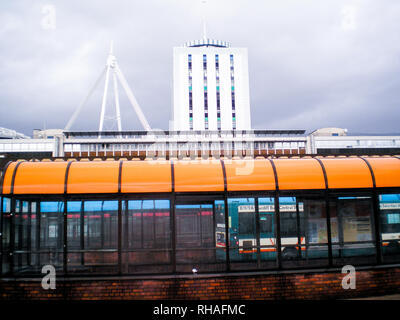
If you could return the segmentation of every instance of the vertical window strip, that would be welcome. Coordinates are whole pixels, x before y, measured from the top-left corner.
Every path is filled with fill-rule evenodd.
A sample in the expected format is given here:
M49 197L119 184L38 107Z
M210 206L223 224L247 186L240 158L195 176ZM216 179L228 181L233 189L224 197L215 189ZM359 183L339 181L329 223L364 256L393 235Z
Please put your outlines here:
M205 124L205 128L207 131L209 127L208 118L208 101L207 74L207 57L205 53L203 56L203 71L204 89L204 110Z
M236 117L235 98L235 92L234 73L234 58L232 54L230 56L230 66L231 84L231 91L232 109L232 129L235 130L236 128Z
M189 89L189 124L190 130L193 130L193 103L192 84L192 56L190 53L188 56L188 71Z
M220 103L220 89L219 70L219 56L217 53L215 56L216 78L216 93L217 111L217 126L218 130L221 130L221 122Z

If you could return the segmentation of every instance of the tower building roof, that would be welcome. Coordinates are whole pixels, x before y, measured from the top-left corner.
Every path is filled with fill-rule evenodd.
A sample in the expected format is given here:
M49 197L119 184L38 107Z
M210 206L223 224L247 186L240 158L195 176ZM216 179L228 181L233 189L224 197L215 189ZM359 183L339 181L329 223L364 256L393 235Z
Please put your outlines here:
M206 47L210 46L215 47L228 48L230 47L230 43L225 41L212 39L206 38L202 38L204 39L197 40L193 40L185 43L184 46L187 47L202 47L206 46Z

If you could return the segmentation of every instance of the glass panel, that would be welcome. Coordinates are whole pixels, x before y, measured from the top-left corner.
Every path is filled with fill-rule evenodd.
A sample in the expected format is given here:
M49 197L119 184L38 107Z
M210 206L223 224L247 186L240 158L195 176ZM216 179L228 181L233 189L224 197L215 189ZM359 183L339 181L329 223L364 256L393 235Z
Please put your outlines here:
M384 262L400 262L400 194L383 194L379 196L380 217L381 229L382 253Z
M300 227L304 229L305 239L301 238L301 249L300 253L304 265L311 266L322 266L328 264L328 246L327 225L326 202L325 200L309 199L304 199L303 203L299 202L298 206L300 218ZM302 224L302 217L304 215L304 221ZM301 211L302 207L304 208L304 212Z
M13 253L14 261L14 273L25 273L29 270L28 265L28 253L29 249L28 242L30 243L30 239L28 239L28 230L30 217L29 210L29 202L16 200L16 207L14 221L15 234L14 243L14 255Z
M226 266L226 235L225 212L225 202L222 200L217 200L214 202L215 220L215 230L216 262L220 265L217 269L225 270Z
M343 265L344 263L361 264L373 263L376 261L373 225L373 212L372 199L369 197L338 197L337 199L330 202L330 210L331 222L333 259L335 264Z
M255 198L230 198L228 201L229 223L230 256L231 268L233 270L246 269L252 269L257 268L257 246L256 225Z
M11 217L10 212L11 206L11 202L9 198L3 198L2 201L2 216L3 220L2 231L2 245L3 249L2 266L2 274L6 274L10 272L10 254L9 250L10 244L10 235Z
M84 247L83 242L84 244L83 232L81 232L83 229L83 224L82 201L67 201L67 248L68 252L67 257L67 264L68 272L84 272L85 268L84 265L84 256L83 251Z
M123 260L122 265L124 273L160 273L172 271L171 258L171 243L170 208L170 200L129 200L124 206L122 221L122 242Z
M260 252L261 268L271 268L276 267L276 261L277 257L276 252L276 234L275 215L275 211L274 198L259 198L258 201L259 212L260 226Z
M205 204L188 204L176 205L175 211L176 221L176 267L178 272L192 272L195 268L195 272L222 271L226 269L225 258L225 209L222 201L216 201L215 203ZM217 212L217 218L214 217Z
M38 245L39 239L39 235L40 231L38 227L38 221L37 223L38 217L38 202L31 202L30 228L30 253L31 251L30 258L30 262L32 270L36 273L41 273L41 267L39 264L39 255L40 255L38 251L39 249Z
M40 252L40 266L47 265L52 265L61 271L63 263L63 221L64 203L60 201L56 201L52 202L48 201L40 202L40 236L39 240Z
M5 197L1 200L3 200L3 213L9 213L11 208L11 200L8 198Z
M328 255L326 214L325 201L317 199L304 199L293 197L280 197L280 208L281 240L282 266L286 268L309 266L323 266L328 264Z
M299 259L301 255L299 244L304 237L304 227L302 228L300 227L299 222L304 222L304 211L302 206L300 207L301 217L297 212L297 202L295 197L280 197L279 200L280 221L281 243L281 256L283 261L287 260L291 260L295 261Z
M84 242L84 252L82 264L84 267L84 272L97 273L117 273L118 253L118 247L117 243L118 239L118 201L112 200L114 201L85 201L84 204L83 226Z

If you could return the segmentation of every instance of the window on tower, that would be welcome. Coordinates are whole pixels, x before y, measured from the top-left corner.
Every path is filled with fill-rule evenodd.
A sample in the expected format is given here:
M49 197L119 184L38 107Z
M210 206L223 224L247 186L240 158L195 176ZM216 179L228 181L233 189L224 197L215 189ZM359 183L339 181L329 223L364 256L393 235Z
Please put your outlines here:
M231 79L231 92L232 110L232 126L233 130L236 130L236 123L235 104L235 91L234 72L234 58L232 54L230 56L230 61Z
M190 53L188 56L188 73L189 91L189 126L190 130L193 130L193 105L192 86L192 56Z
M205 121L204 119L205 129L208 130L208 99L207 76L207 55L204 54L203 57L203 74L204 98L204 115Z
M219 56L217 53L215 56L216 80L216 96L217 114L217 129L220 130L221 130L220 108L220 87L219 68Z

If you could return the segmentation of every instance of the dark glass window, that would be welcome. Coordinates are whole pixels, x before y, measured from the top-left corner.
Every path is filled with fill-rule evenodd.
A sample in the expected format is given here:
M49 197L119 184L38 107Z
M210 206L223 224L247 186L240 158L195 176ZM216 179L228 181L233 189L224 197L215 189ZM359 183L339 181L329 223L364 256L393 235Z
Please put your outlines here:
M216 65L216 96L217 110L220 110L220 91L219 74L219 54L215 55ZM217 126L219 131L221 127L220 121L219 120ZM217 115L218 119L220 116L218 113Z
M85 248L117 248L117 223L118 201L85 201L84 206L84 226Z
M169 200L160 200L135 200L123 201L122 220L122 267L123 273L156 273L171 272L171 241L170 218L170 204Z
M273 227L272 229L273 221L273 215L269 214L260 214L260 233L267 233L269 234L273 232Z
M82 266L84 263L84 256L81 252L84 248L83 227L84 229L83 222L82 201L67 201L67 237L68 259L68 270L72 272L77 271L77 272L82 271Z
M170 210L169 205L169 200L130 200L128 203L128 235L127 237L128 241L127 246L133 248L166 248L170 246L170 227L169 214Z
M206 247L212 245L213 233L213 225L212 227L213 214L211 205L176 205L176 217L177 239L177 247L182 248L201 247L203 243Z
M382 252L384 261L389 262L400 262L400 194L379 194L380 219L381 227L381 232Z
M274 198L258 198L259 203L258 204L260 224L260 250L261 268L274 268L276 265L276 261L277 257L276 253L275 216L275 211Z
M42 253L40 255L40 262L43 264L51 264L57 267L61 267L63 262L63 221L64 203L61 201L42 201L40 204L40 249Z
M257 254L257 246L255 202L254 198L229 198L228 202L229 220L230 258L233 264L231 265L233 269L252 269L256 268Z
M230 55L230 59L231 77L231 92L232 110L232 124L233 130L236 130L236 119L234 114L235 106L235 92L234 85L235 87L234 78L234 68L233 55Z
M83 215L80 222L81 226L80 229L83 234L83 251L80 257L80 264L83 269L82 273L115 273L117 269L118 257L117 251L118 245L118 201L114 200L91 200L83 202ZM78 210L78 204L70 204L70 210Z
M281 212L280 216L281 226L281 237L297 237L297 228L296 213L294 212Z
M225 243L226 239L225 234L225 213L223 201L215 201L215 203L191 204L177 204L175 208L176 234L176 256L177 270L191 272L194 267L200 272L223 270L226 268L225 259L226 261Z
M248 234L254 234L255 232L255 217L254 212L242 212L238 214L239 222L239 235Z
M2 273L7 274L10 270L10 256L8 253L10 246L11 217L10 213L11 207L11 202L9 198L1 197L2 205L2 230L0 230L2 234L2 244L4 255L2 252Z
M188 56L189 80L189 108L190 112L193 108L192 93L192 78L191 74L192 68L192 56L190 53ZM189 126L190 130L194 130L193 129L192 115L190 115L189 122Z

